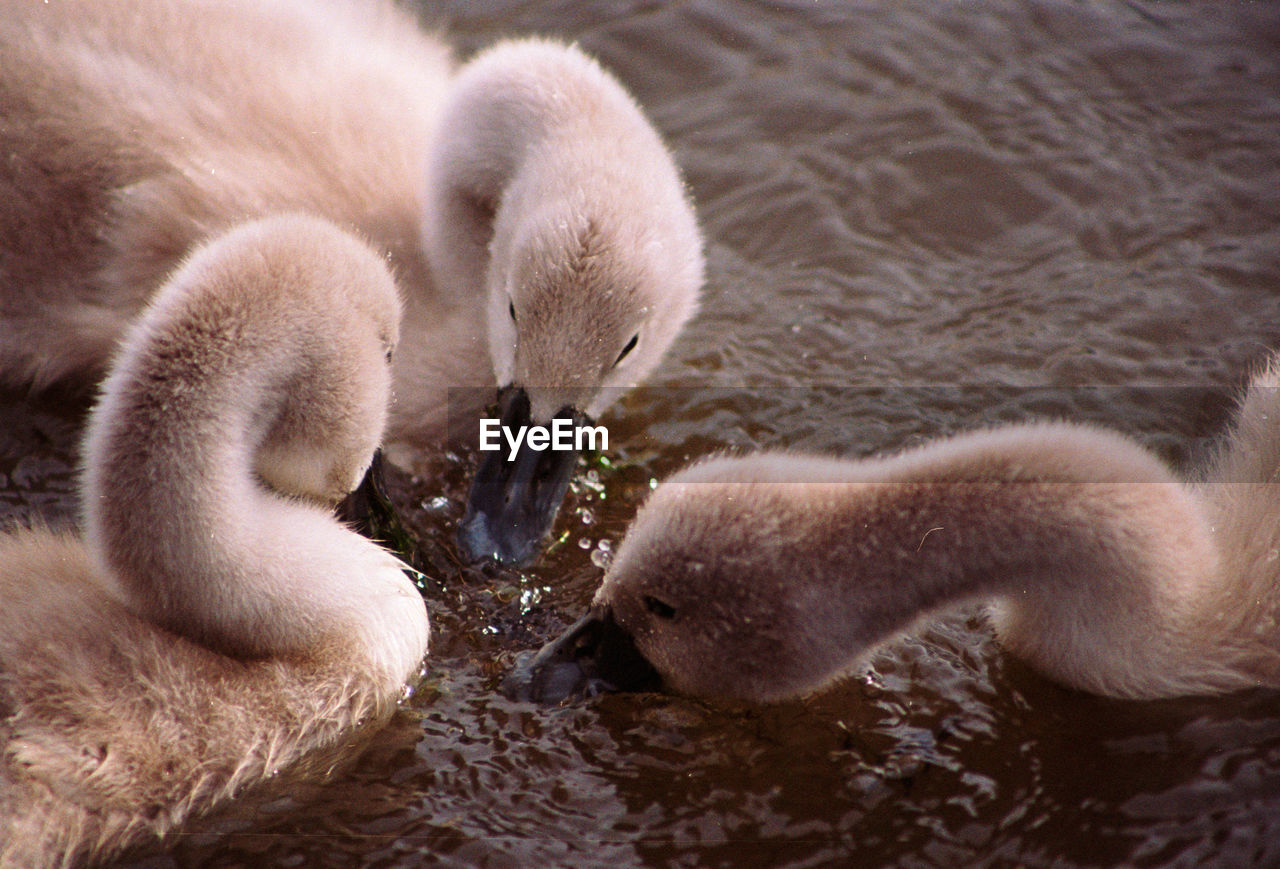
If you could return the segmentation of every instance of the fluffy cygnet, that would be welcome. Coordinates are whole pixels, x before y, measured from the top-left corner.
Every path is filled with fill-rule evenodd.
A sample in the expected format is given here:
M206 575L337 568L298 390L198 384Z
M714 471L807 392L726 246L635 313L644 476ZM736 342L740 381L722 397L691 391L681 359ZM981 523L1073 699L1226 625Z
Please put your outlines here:
M127 333L89 421L81 483L85 538L36 529L15 531L0 538L0 866L60 866L103 861L134 845L151 842L319 749L340 747L353 728L385 720L426 653L429 631L424 602L397 559L332 518L333 501L358 485L383 432L400 311L396 288L379 254L347 233L312 217L283 216L242 224L195 250ZM255 468L274 478L267 489Z
M0 381L21 386L96 380L127 326L179 262L198 244L245 220L285 212L309 212L356 231L385 256L404 294L404 341L394 365L395 395L388 428L390 457L409 466L444 439L450 419L475 419L502 386L508 423L519 425L601 413L625 388L645 379L693 311L704 272L700 236L681 179L665 146L622 85L575 47L535 39L501 42L455 71L443 41L422 31L407 11L386 0L275 0L230 4L205 0L102 0L89 4L0 1ZM471 499L464 546L470 553L521 562L535 554L571 476L576 454L525 451L514 462L488 461Z
M586 683L589 689L659 682L678 693L766 702L795 697L821 688L849 672L872 651L938 613L975 600L989 602L992 622L1003 646L1045 674L1070 686L1106 695L1140 698L1212 693L1280 683L1280 484L1280 363L1273 361L1248 387L1233 430L1201 480L1183 483L1152 453L1127 437L1079 424L1029 424L967 434L892 456L856 461L783 454L711 459L680 472L654 491L627 533L586 618L545 648L513 687L521 695L554 702Z

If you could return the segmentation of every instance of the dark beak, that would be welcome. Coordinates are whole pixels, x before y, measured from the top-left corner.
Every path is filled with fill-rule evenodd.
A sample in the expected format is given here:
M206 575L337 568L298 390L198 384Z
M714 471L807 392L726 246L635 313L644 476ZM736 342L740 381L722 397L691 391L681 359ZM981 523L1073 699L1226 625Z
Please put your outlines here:
M374 455L371 463L360 485L338 504L336 511L338 519L347 524L360 534L389 548L404 561L412 563L417 544L413 534L402 525L387 491L385 464L382 451L378 450Z
M535 451L524 441L514 459L509 459L509 446L504 436L498 449L485 452L470 491L465 513L458 532L459 545L464 557L472 561L488 559L517 566L525 565L537 556L542 540L550 530L574 472L578 454L574 449ZM498 396L502 429L515 432L532 424L529 400L523 389L507 388ZM575 426L585 423L586 417L566 407L554 419L570 419Z
M379 448L375 453L363 479L357 488L348 494L338 505L336 509L337 517L365 537L376 538L379 513L389 508L391 502L386 492L383 453Z
M618 625L609 607L593 607L587 614L558 638L545 646L531 659L519 663L503 682L502 692L512 699L551 705L567 700L620 691L655 691L661 687L661 677L638 650L631 635Z

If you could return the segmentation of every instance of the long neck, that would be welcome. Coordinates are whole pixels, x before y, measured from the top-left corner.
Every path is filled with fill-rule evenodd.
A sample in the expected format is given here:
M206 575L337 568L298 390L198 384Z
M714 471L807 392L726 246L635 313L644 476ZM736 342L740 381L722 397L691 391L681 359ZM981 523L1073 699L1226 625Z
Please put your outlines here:
M220 614L249 614L264 602L244 599L251 583L249 559L258 509L265 499L253 483L251 458L264 433L262 417L270 392L261 372L274 370L268 347L255 347L253 339L228 333L204 333L205 347L174 329L174 333L153 336L119 363L96 412L86 446L84 487L85 517L91 547L103 555L133 610L165 627L222 650L254 655L270 653L245 625L234 627L216 620ZM167 357L163 373L156 365L154 349L171 342L181 355ZM216 347L226 351L219 357L205 351ZM280 555L270 551L264 562Z
M802 635L811 676L796 674L797 682L843 671L851 660L911 628L918 620L965 603L991 601L996 629L1004 646L1064 683L1108 694L1139 696L1174 693L1179 679L1196 680L1197 690L1229 679L1195 654L1206 649L1204 607L1220 584L1221 570L1210 527L1197 501L1152 454L1121 436L1078 426L1038 425L968 435L891 458L857 462L775 456L709 463L680 478L687 483L724 482L722 498L739 500L694 548L723 551L726 540L742 539L747 565L735 570L732 556L717 576L737 577L743 607L760 598L768 606L752 618L762 625L781 618L795 622L782 633ZM763 536L780 542L766 577L755 576L751 542ZM782 606L754 590L762 583L785 590Z
M432 294L408 293L405 310L405 334L432 335L432 341L404 341L396 355L397 402L392 406L389 433L392 461L412 468L417 462L415 452L446 438L450 413L471 420L492 398L495 375L489 351L486 319L489 306L486 279L498 209L519 212L522 206L506 197L516 177L528 173L532 151L562 136L578 116L555 98L557 75L572 83L592 65L580 55L566 57L562 48L522 42L469 63L452 84L440 126L447 133L436 137L428 157L422 207L422 247L426 255ZM564 195L564 191L543 188L539 194L553 199Z
M398 683L415 666L425 644L425 620L420 600L389 554L339 525L320 507L269 493L254 478L253 459L291 391L315 378L332 382L340 372L318 370L290 335L274 335L257 324L275 319L250 315L228 324L178 317L166 322L152 315L117 363L88 429L82 487L87 541L131 610L154 623L225 654L243 658L278 657L305 659L328 656L355 664L362 660L382 678Z
M993 619L1003 644L1041 670L1066 683L1109 694L1138 696L1169 693L1168 684L1192 673L1174 663L1192 664L1198 642L1197 617L1221 577L1217 553L1200 506L1160 462L1135 444L1106 433L1064 426L1042 426L972 437L886 463L885 501L871 493L843 520L879 539L884 564L882 608L860 612L865 630L883 635L901 629L917 616L968 600L992 600Z
M603 165L628 163L619 150L636 147L661 150L662 146L640 111L622 87L585 55L558 45L527 41L501 45L469 63L455 79L441 125L448 134L438 136L429 161L425 197L424 242L440 294L471 306L484 289L495 222L503 210L519 216L545 203L581 194L600 182L592 177Z

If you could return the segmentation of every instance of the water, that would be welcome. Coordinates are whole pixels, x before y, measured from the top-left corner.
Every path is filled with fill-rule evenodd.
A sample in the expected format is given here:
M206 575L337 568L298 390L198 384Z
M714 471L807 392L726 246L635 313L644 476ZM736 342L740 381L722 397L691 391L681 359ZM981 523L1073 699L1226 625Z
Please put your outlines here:
M1054 686L999 651L977 612L956 613L876 656L856 677L818 699L771 708L719 707L670 696L615 697L559 709L512 704L493 690L518 651L538 646L580 613L650 481L711 450L787 447L860 455L983 424L1045 416L1090 420L1134 434L1180 465L1194 461L1230 411L1230 391L1280 338L1280 23L1275 5L897 0L752 3L730 0L595 3L452 1L431 8L464 53L505 34L544 33L578 40L628 83L672 144L693 190L707 235L710 277L702 311L654 382L608 418L612 461L575 487L548 558L527 573L459 567L451 541L472 456L442 456L437 478L392 480L397 504L420 536L435 634L425 681L390 728L323 782L291 780L243 802L144 865L209 866L628 865L1236 865L1280 863L1280 696L1272 692L1148 703L1104 700ZM0 407L0 515L68 516L77 415L63 404L12 399Z

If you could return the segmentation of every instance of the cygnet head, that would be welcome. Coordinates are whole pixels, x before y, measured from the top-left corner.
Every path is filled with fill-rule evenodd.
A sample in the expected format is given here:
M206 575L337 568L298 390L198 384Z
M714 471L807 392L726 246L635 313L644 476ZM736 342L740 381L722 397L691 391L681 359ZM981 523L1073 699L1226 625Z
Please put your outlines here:
M567 407L596 418L628 388L645 381L695 310L702 277L702 263L697 231L686 205L677 197L665 205L671 210L657 219L658 205L647 212L634 201L621 202L616 194L579 191L552 201L539 201L530 190L530 206L515 218L510 211L501 211L495 225L492 260L488 272L488 316L490 351L498 384L526 391L532 420L543 425ZM605 184L609 179L609 167L599 167L593 175ZM509 194L515 200L525 195L517 188Z
M634 521L584 620L540 652L514 694L553 701L580 688L626 688L636 679L692 695L769 702L811 693L854 669L869 652L946 606L988 601L995 630L1007 649L1064 684L1115 696L1148 697L1219 691L1250 683L1258 631L1229 627L1237 593L1252 613L1266 613L1265 595L1234 588L1239 573L1268 589L1274 586L1273 569L1225 570L1217 544L1239 518L1211 519L1200 499L1151 451L1118 434L1085 426L1045 423L974 432L892 456L854 461L770 453L698 463L659 486ZM1250 537L1269 533L1275 508L1265 502L1244 519Z
M154 413L166 431L180 429L175 409L158 398L160 386L195 403L198 398L227 404L226 418L236 417L249 433L255 475L278 492L331 506L357 486L383 436L391 388L390 359L398 340L400 317L398 290L383 260L369 247L329 222L302 215L283 215L242 224L196 250L163 286L121 345L96 415L116 422L89 432L85 471L92 484L101 467L132 466L128 456L99 455L107 441L129 445L138 438L107 438L118 426L139 427ZM156 384L149 394L156 406L120 407L123 402L136 400L138 382ZM194 434L205 417L193 409L188 427ZM303 376L301 365L326 376ZM242 358L253 358L253 370L244 371Z
M849 665L850 651L867 643L858 639L859 627L831 617L836 608L822 606L818 589L796 579L806 571L803 542L821 548L825 542L810 529L784 528L783 513L794 508L806 486L684 481L666 486L638 516L592 604L608 613L673 691L697 696L738 698L761 702L807 693ZM745 499L753 506L745 511L738 502Z
M474 283L484 298L488 344L505 430L549 425L558 417L582 424L604 412L626 389L646 379L695 310L704 272L701 236L682 179L668 150L634 101L614 78L576 48L533 39L500 44L472 61L460 72L440 148L432 161L430 189L444 193L428 212L426 239L439 281L456 287ZM524 448L510 461L504 448L487 454L477 476L459 538L468 555L522 564L535 554L567 487L577 456L576 450Z
M822 588L801 581L814 551L826 553L846 543L835 529L824 527L821 484L793 484L771 479L766 466L756 475L742 460L714 460L683 471L656 489L631 524L585 618L540 653L532 666L533 685L510 685L526 699L553 700L571 692L662 686L677 693L765 702L808 693L850 666L850 650L867 645L875 635L874 613L865 627L848 617L853 608L824 606Z
M490 349L500 393L502 425L510 432L567 418L576 426L588 425L627 389L646 380L695 309L702 264L691 217L682 205L666 226L647 223L612 200L580 196L537 205L514 220L498 219L489 274L488 324ZM533 452L527 447L510 462L505 449L488 455L477 476L461 538L472 554L520 564L532 556L553 519L576 464L576 448ZM670 222L682 228L671 233Z
M390 397L390 355L397 342L400 308L396 287L381 257L359 239L323 219L286 215L241 224L198 247L166 283L126 337L91 418L85 443L82 491L86 540L132 610L157 624L228 654L250 657L311 654L341 646L370 659L382 678L400 681L425 650L427 629L420 599L396 558L337 523L326 507L358 485L381 439Z
M282 390L283 401L275 418L264 422L269 426L255 456L255 471L275 490L332 506L358 487L383 437L391 395L390 364L398 342L401 305L397 287L383 261L364 242L328 223L300 215L288 215L254 223L225 237L219 244L225 251L240 248L259 258L253 266L246 263L251 254L229 255L216 265L229 269L228 280L238 280L245 290L272 286L272 282L289 282L284 298L306 291L311 311L300 310L296 300L278 313L265 306L263 316L291 317L294 339L308 347L315 367L331 372L327 377L292 377Z

